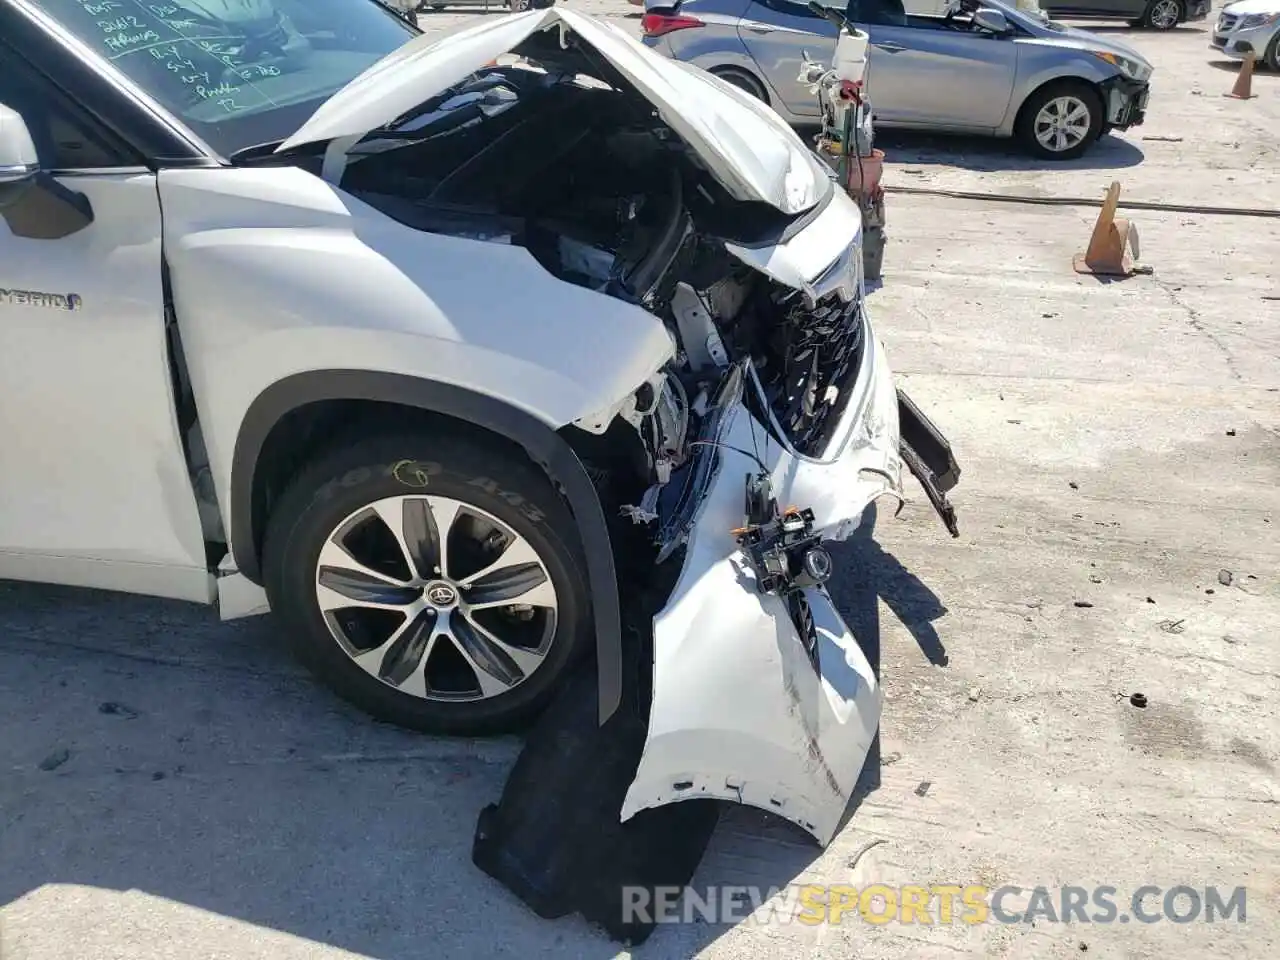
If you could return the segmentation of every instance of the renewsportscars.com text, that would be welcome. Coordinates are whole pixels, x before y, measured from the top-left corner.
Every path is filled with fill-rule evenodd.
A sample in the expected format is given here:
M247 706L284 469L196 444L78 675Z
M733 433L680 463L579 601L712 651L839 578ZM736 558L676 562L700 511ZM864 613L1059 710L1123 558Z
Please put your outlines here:
M1087 886L1034 887L943 884L891 886L879 883L865 886L795 884L780 888L738 886L623 888L623 922L683 923L834 924L848 922L917 924L1044 923L1113 924L1141 923L1246 922L1246 888L1141 885L1127 892L1111 885Z

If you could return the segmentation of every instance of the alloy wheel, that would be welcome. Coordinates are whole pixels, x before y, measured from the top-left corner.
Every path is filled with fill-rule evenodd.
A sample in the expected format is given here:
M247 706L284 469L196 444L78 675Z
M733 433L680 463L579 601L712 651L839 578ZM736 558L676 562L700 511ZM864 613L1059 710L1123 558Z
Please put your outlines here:
M345 518L325 540L317 562L315 582L317 604L335 641L358 666L380 681L410 695L431 700L474 701L500 696L520 684L544 663L556 632L557 596L546 566L530 543L495 516L457 499L434 496L396 496L371 503Z
M1167 30L1176 26L1179 18L1180 9L1178 0L1155 0L1150 12L1149 19L1152 26L1161 30Z
M1092 123L1088 105L1077 96L1065 95L1047 101L1034 118L1033 129L1037 142L1045 149L1054 153L1061 153L1078 146L1088 135Z

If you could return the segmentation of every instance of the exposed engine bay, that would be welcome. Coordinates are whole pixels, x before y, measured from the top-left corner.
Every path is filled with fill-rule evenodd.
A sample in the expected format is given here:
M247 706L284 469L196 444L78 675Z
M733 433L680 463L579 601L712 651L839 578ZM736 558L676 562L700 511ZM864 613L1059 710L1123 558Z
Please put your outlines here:
M848 301L833 293L816 301L753 270L726 250L726 240L750 246L774 242L803 226L812 213L790 218L760 203L755 209L729 196L643 98L578 73L532 66L526 61L481 71L382 134L350 149L342 187L401 222L424 230L525 247L552 275L642 307L664 321L681 347L675 362L616 411L642 439L647 483L661 487L685 461L709 392L732 362L750 360L767 400L772 439L808 456L822 456L847 401L865 342L860 293ZM613 422L579 423L588 432L604 434ZM637 516L652 514L652 503L637 505Z

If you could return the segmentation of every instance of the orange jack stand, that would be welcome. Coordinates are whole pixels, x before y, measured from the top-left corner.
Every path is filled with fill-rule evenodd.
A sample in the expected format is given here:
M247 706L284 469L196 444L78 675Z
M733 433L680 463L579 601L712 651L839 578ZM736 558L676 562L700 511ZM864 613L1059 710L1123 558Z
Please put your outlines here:
M1247 100L1254 96L1251 91L1251 82L1255 64L1256 54L1251 50L1242 62L1235 82L1231 91L1223 96L1234 99Z
M1075 255L1073 265L1077 273L1107 276L1129 276L1135 272L1133 261L1139 256L1138 233L1136 227L1127 220L1115 217L1120 193L1120 182L1113 182L1107 191L1106 197L1094 228L1086 251Z

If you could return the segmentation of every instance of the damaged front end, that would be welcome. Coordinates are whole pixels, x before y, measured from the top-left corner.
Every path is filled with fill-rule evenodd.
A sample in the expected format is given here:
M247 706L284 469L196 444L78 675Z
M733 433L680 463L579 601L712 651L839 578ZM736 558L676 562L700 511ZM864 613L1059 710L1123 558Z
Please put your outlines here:
M473 859L545 917L579 911L621 937L641 940L652 926L622 909L626 888L686 884L702 854L720 800L748 804L787 818L825 845L836 832L877 731L882 701L877 674L825 589L834 567L824 543L849 538L872 503L886 495L902 502L902 465L918 477L953 534L956 526L946 495L959 474L944 438L897 390L865 309L859 210L794 134L767 108L709 74L655 56L620 32L568 10L551 8L464 31L436 48L418 40L336 96L281 150L399 223L414 229L521 248L555 278L601 293L598 324L563 349L590 350L622 303L667 327L673 355L640 386L561 430L585 466L608 516L624 620L622 704L603 724L598 723L593 672L576 675L534 730L498 802L480 816Z
M834 565L824 543L847 538L863 524L867 507L885 495L901 502L903 465L918 477L953 535L956 521L946 495L960 474L945 440L896 387L864 306L858 209L838 194L802 230L773 244L745 247L705 229L683 204L671 252L636 299L668 325L678 346L675 359L618 405L565 431L598 482L601 498L615 518L614 538L626 619L623 707L602 727L596 727L587 681L571 686L535 730L499 802L481 816L474 853L475 862L546 917L580 912L623 940L640 941L653 929L640 915L627 916L626 891L687 884L713 828L718 800L747 804L788 819L825 846L839 827L877 732L882 698L877 673L825 589Z
M590 674L577 678L535 729L498 803L481 814L474 861L546 918L579 912L623 941L640 942L652 931L651 919L630 908L637 891L688 884L714 827L718 801L751 805L790 820L825 846L839 827L878 730L882 696L876 672L824 587L834 568L824 543L846 538L863 524L866 508L884 495L901 501L903 463L932 488L949 527L955 522L945 496L960 474L944 440L895 385L864 308L858 211L840 195L809 227L842 237L835 260L806 260L804 233L775 246L764 261L804 276L800 286L788 287L727 244L690 227L686 241L702 253L672 256L666 294L647 303L671 327L681 348L673 362L611 413L576 424L575 446L597 475L602 498L617 517L614 534L627 623L623 705L601 728L590 710Z

